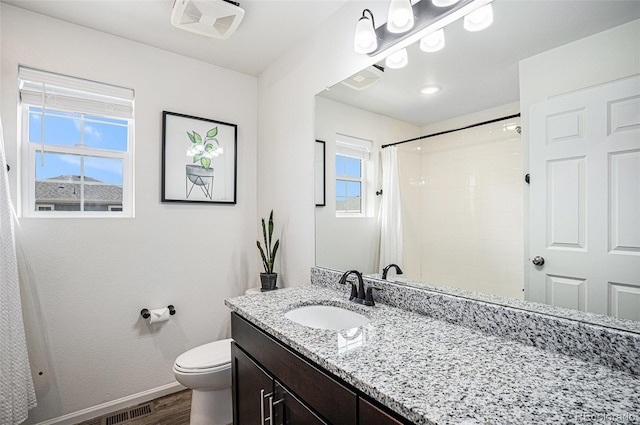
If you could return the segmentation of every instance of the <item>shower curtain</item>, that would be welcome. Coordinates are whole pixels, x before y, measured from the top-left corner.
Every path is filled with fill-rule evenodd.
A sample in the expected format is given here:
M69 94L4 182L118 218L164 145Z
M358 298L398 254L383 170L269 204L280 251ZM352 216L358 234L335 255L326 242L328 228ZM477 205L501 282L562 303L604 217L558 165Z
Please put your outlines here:
M380 238L379 259L378 270L392 263L402 266L403 233L402 218L402 205L400 195L400 186L397 157L398 148L394 145L381 150L382 162L382 196L379 216Z
M26 346L18 272L13 216L13 207L11 203L4 146L2 123L0 118L0 425L13 425L21 423L27 418L28 410L36 406L36 398Z

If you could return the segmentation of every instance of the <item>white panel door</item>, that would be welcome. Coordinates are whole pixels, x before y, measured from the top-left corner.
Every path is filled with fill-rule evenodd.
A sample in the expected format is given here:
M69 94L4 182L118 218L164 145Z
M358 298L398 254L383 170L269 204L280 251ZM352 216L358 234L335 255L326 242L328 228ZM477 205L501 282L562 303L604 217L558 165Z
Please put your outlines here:
M530 203L530 282L525 295L527 300L640 321L640 77L633 77L556 98L531 106L530 148L531 168Z

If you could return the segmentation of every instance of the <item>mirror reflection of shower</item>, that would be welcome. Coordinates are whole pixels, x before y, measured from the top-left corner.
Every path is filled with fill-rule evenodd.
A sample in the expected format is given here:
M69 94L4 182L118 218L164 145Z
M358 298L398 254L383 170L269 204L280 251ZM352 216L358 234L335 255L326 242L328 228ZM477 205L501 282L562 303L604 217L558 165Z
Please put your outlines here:
M398 145L398 166L400 174L400 189L403 202L404 278L440 285L523 299L524 276L523 247L523 183L519 116L508 119L422 139Z

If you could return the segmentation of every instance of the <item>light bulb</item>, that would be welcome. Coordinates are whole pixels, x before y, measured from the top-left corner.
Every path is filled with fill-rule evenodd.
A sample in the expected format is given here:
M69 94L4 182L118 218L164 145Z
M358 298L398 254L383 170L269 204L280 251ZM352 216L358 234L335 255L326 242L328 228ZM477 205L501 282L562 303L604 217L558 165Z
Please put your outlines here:
M441 87L436 85L428 85L423 87L418 90L420 94L427 95L435 94L441 90Z
M357 24L354 36L354 51L357 53L370 53L376 50L377 46L377 38L372 20L365 16L363 11L363 15L359 20Z
M402 49L390 55L386 58L385 63L387 67L393 69L397 69L402 68L408 64L408 55L406 49Z
M475 10L464 17L464 28L468 31L479 31L484 29L488 27L492 24L493 20L493 12L491 3L486 5Z
M410 30L414 24L414 14L410 0L392 0L389 7L387 23L387 30L392 33L403 33Z
M460 0L432 0L432 4L435 6L440 7L447 7L452 5L458 2Z
M422 38L420 42L420 49L425 52L436 52L444 48L445 44L444 29L442 28Z

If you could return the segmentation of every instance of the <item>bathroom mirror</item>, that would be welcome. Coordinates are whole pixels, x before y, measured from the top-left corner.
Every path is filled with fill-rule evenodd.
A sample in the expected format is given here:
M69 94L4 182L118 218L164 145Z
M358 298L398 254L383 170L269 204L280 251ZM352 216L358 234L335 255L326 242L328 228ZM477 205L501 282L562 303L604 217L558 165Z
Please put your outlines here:
M385 262L380 263L377 246L379 238L378 214L381 200L380 156L381 146L520 113L520 88L519 61L640 18L640 3L620 1L573 2L507 1L495 0L493 4L495 21L489 29L476 33L464 31L460 20L445 27L445 49L435 53L423 53L416 45L408 47L409 65L400 70L386 68L383 61L348 78L316 96L316 138L326 142L326 206L316 208L316 265L339 270L356 269L378 277ZM519 133L520 118L513 117L470 129L398 145L399 169L404 217L403 276L389 272L389 280L510 305L516 300L528 300L526 291L530 264L528 260L528 184L523 181L528 167L528 150ZM352 216L336 216L336 134L372 140L374 144L367 166L375 171L362 195L374 198L370 208ZM466 186L476 186L475 200L482 196L482 180L490 180L504 195L475 202L458 196L454 181ZM427 85L439 86L439 91L431 96L420 94L418 90ZM640 288L633 288L630 294L631 303L638 302ZM461 217L470 212L473 222L463 222ZM428 172L417 164L416 160L428 165ZM621 320L620 328L637 329L635 325L625 326ZM424 193L429 187L436 188L425 197ZM476 167L470 172L461 165ZM446 224L437 221L446 217Z

